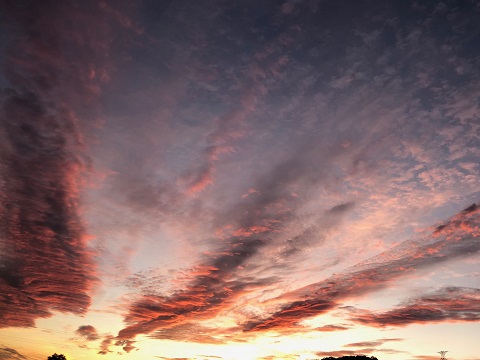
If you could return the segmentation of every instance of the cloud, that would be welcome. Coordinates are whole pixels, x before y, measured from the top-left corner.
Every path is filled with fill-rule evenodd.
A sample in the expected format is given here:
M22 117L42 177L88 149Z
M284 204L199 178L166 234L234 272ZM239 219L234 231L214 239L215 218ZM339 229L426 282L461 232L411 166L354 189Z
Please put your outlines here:
M0 347L0 360L20 360L27 359L27 358L14 349L6 347Z
M87 166L81 150L83 146L78 128L76 116L64 102L57 101L55 92L59 91L59 73L63 70L58 63L64 61L57 47L59 39L54 26L43 27L44 23L59 16L52 7L52 14L43 7L31 6L22 14L15 14L11 20L25 32L25 39L18 42L6 60L7 74L14 89L3 92L0 124L2 131L1 163L3 180L1 200L3 244L6 253L3 257L0 283L2 308L0 315L2 319L1 326L33 326L35 318L50 316L50 309L80 314L85 312L90 304L88 293L94 280L93 262L86 246L86 235L79 215L78 200L80 174ZM34 14L39 19L35 22L30 22L28 17ZM45 37L51 37L51 42L46 42ZM56 101L52 106L49 101Z
M371 348L377 348L387 342L396 341L402 341L405 339L401 338L383 338L385 339L380 339L373 341L366 341L362 342L350 343L343 346L345 347L350 347ZM376 351L384 351L386 352L393 351L395 350L388 349L384 349L382 350L380 349Z
M185 184L187 194L195 195L214 183L215 174L217 170L217 165L222 155L234 153L236 142L247 135L246 124L248 117L254 114L262 98L266 96L270 83L274 82L280 71L287 63L289 59L281 52L286 51L280 35L271 41L265 49L261 49L254 54L247 65L247 69L240 77L238 86L242 89L231 107L231 109L215 119L215 129L209 133L206 139L206 146L202 153L199 163L194 169L187 172L182 179Z
M74 332L77 334L84 337L86 341L94 341L99 339L99 336L96 329L91 325L82 325Z
M363 353L365 354L374 352L381 352L389 354L398 354L405 353L404 351L392 349L380 348L384 343L392 341L402 341L405 339L399 338L383 338L385 339L380 339L372 341L364 341L352 343L344 345L344 347L352 347L359 348L359 350L354 350L355 353ZM346 350L349 351L351 350Z
M222 229L223 235L213 239L203 239L202 250L208 247L199 264L187 272L188 283L186 287L177 289L171 293L162 293L155 287L156 283L168 282L168 276L144 280L142 288L138 290L143 296L136 297L125 313L126 326L119 337L128 339L138 334L146 333L155 336L175 336L181 339L183 330L178 326L190 324L194 319L203 319L214 316L232 305L233 301L251 290L272 285L275 281L269 272L269 280L260 281L256 276L249 276L257 270L257 275L265 269L274 272L273 268L286 272L295 266L295 261L309 254L305 250L323 243L327 237L328 231L338 225L338 220L352 210L361 212L357 218L362 218L363 213L377 219L377 224L384 226L377 212L368 212L370 204L360 204L344 198L331 201L337 194L330 195L342 189L331 183L340 182L343 176L349 177L352 173L359 177L363 176L362 171L369 174L364 178L369 179L371 169L375 167L383 173L390 171L389 163L378 161L393 154L385 150L390 149L392 137L382 137L386 133L396 134L395 129L403 129L401 121L390 124L391 118L402 118L403 107L396 113L397 103L385 105L382 101L389 101L389 97L379 96L380 100L370 101L378 93L364 91L370 86L354 88L362 79L361 71L365 71L362 81L374 83L379 80L374 76L387 78L381 83L393 82L396 75L391 76L383 71L387 66L372 65L371 56L377 51L369 51L358 57L349 52L350 48L343 43L341 47L322 33L315 31L303 31L302 35L308 44L321 44L316 48L312 48L311 54L297 55L296 63L289 70L289 76L301 79L306 85L282 82L283 73L277 70L286 68L288 64L277 54L286 50L278 45L284 41L289 41L283 36L269 36L274 38L271 45L262 40L259 46L252 42L253 53L241 53L245 51L233 51L233 58L244 59L241 68L247 75L233 69L234 75L226 81L203 82L199 85L221 86L221 82L229 83L220 89L224 100L216 98L211 103L219 103L221 108L214 116L198 114L199 119L190 127L201 130L192 130L199 132L200 145L195 147L195 159L187 159L189 149L181 143L177 146L183 150L182 158L173 158L176 149L172 146L168 154L176 161L172 173L179 174L182 182L177 190L174 185L157 185L167 183L167 181L160 181L153 175L145 181L142 171L132 177L131 181L125 181L126 185L119 193L125 190L127 200L140 218L150 209L155 209L154 217L159 213L168 213L178 219L186 208L190 209L189 214L191 218L205 219L203 203L193 210L188 200L181 196L182 190L204 200L207 194L203 191L208 188L214 195L206 200L215 211L214 228ZM380 287L385 286L398 275L408 273L418 267L426 265L429 260L412 260L410 264L404 259L396 259L394 254L392 264L388 254L384 254L383 258L375 259L382 265L386 265L387 269L370 263L352 270L352 274L342 274L315 285L322 289L315 293L317 287L313 286L312 294L305 295L301 290L286 295L278 301L292 302L291 307L286 306L282 315L286 320L285 324L291 327L293 322L306 317L321 313L337 306L348 298L366 293ZM252 145L250 136L260 143L264 141L263 137L254 138L256 131L263 127L263 114L277 121L268 121L265 132L271 132L271 137L265 137L265 148L272 146L276 158L265 156L264 161L254 175L246 171L243 175L244 167L239 165L240 170L228 179L228 193L213 185L223 177L228 178L231 174L223 174L222 170L226 168L229 162L222 163L222 159L239 157L246 154L239 154L240 145ZM292 109L286 115L277 117L275 110L268 114L274 106L269 107L265 102L272 101L279 93L287 99L290 94L275 87L279 85L287 87L293 92L298 92L299 105L295 107L287 100L281 110ZM341 114L337 116L320 107L311 107L308 101L314 102L322 97L315 95L325 90L317 84L329 84L333 78L337 89L324 96L324 101ZM358 41L351 45L364 52L367 46L373 46L379 42L388 41L375 33L361 33L364 45L358 46ZM336 55L345 50L350 58L357 58L366 69L353 69L342 77L347 64L341 62L341 57ZM242 31L242 35L232 39L235 35L228 31L224 38L206 39L206 42L213 40L226 49L232 49L223 40L227 40L240 44L245 42L246 32ZM371 199L377 199L383 209L388 209L390 214L397 214L398 205L394 203L397 198L393 197L391 202L384 201L387 191L379 196L372 196ZM259 29L255 23L252 27L243 26L244 22L240 22L245 29L251 28L258 33L253 36L257 39L268 39L268 33L280 31L280 26L276 29ZM236 192L245 194L246 189L255 189L242 202L215 207L224 199L231 202ZM367 181L359 184L361 180L356 183L352 182L345 185L346 188L353 189L352 193L360 193L359 188L372 189L377 187ZM221 64L217 66L218 61L210 61L211 57L206 57L217 69L212 76L228 76L232 73L226 65L224 70ZM323 200L324 196L329 198L321 210L308 208L308 204L314 196ZM257 175L261 177L257 184L248 183L241 192L237 187L242 179L237 174L253 180ZM168 164L156 164L157 159L141 164L155 174L158 168ZM393 99L398 92L397 85L379 86L383 93L392 93ZM117 21L137 32L138 27L133 26L130 20L115 15ZM158 136L146 122L144 127L132 122L131 127L144 128L144 132L152 132L151 137ZM432 245L429 249L419 249L417 255L422 256L421 250L426 253L438 251L441 253L444 249ZM296 4L287 18L293 18L306 4ZM405 35L399 36L394 40L396 35L393 30L397 30L400 34L404 29L388 29L392 34L392 41L403 42ZM306 217L305 212L312 218L329 218L325 221L300 221ZM329 121L336 124L341 123L345 131L331 131L339 128L329 127ZM314 70L325 57L330 62L322 69ZM163 222L164 215L154 219L155 225L162 224L162 230L166 227ZM193 93L192 98L205 91L196 91L190 83L188 93ZM296 43L291 47L297 49L292 53L301 54L302 43ZM19 281L9 273L4 277L13 284ZM304 134L309 132L308 136L297 137L297 123ZM382 177L381 182L385 189L393 184ZM349 91L363 93L360 100L356 95L349 97ZM399 71L400 66L394 61L392 68L393 72ZM402 63L406 56L406 52L400 54L398 63ZM302 62L309 60L316 65L311 68ZM224 94L224 88L230 86L238 88L234 91L228 88L228 94ZM130 282L133 288L138 285L137 278ZM177 101L175 106L183 109L183 102ZM342 122L342 114L353 120ZM242 159L230 167L248 162ZM356 17L356 11L351 11L348 18ZM281 146L271 145L273 137ZM365 106L366 110L362 112L357 111L359 106ZM439 228L438 236L449 236L443 232ZM102 6L105 11L112 13L112 8ZM208 22L215 24L212 28L223 29L215 22ZM408 115L408 119L416 119L415 113ZM361 241L366 246L371 246L371 241ZM393 51L387 55L394 57L399 54ZM408 250L415 254L415 244ZM307 110L314 115L307 119ZM206 220L204 231L211 224ZM347 45L351 44L352 39L347 37ZM283 162L277 160L282 156L286 158ZM295 142L302 143L296 150ZM368 191L364 191L365 198L370 195ZM410 206L406 206L404 212L410 211ZM338 29L333 29L333 39ZM435 180L428 183L435 187ZM334 99L346 99L344 103ZM181 16L165 16L169 18L176 18ZM335 11L344 11L336 6ZM163 48L159 48L164 53L169 53ZM217 53L217 47L213 51L209 48L212 53ZM142 167L133 167L133 172ZM367 220L360 225L369 225ZM182 165L188 163L186 171ZM407 44L406 48L413 49L411 45ZM261 112L262 106L266 108L264 113ZM142 151L135 154L140 158ZM286 132L285 126L292 126ZM328 256L326 250L321 256ZM405 189L410 195L415 193ZM117 241L117 237L112 236L113 241ZM321 299L323 295L326 299L323 303ZM305 56L312 59L299 59ZM290 141L283 145L286 138ZM350 160L354 163L351 170ZM277 21L283 21L282 15ZM191 235L185 230L185 236ZM208 336L201 340L208 341ZM191 100L188 96L184 102ZM185 37L179 34L178 39ZM379 71L372 75L371 71ZM236 21L232 26L238 26ZM144 165L159 165L157 167ZM274 167L271 172L268 167ZM175 184L175 179L169 183ZM203 120L207 124L200 124ZM352 159L345 159L351 155ZM304 284L308 280L302 279ZM427 155L421 154L419 158ZM308 105L302 110L303 105ZM335 61L335 67L331 66ZM130 241L130 235L126 241ZM398 265L398 269L392 267ZM216 120L211 122L212 117ZM405 133L406 138L410 135ZM196 102L201 103L203 99Z
M190 281L186 287L170 296L164 296L153 294L145 294L129 306L125 319L127 326L119 332L118 339L123 340L131 339L140 334L147 334L162 329L156 336L161 336L165 333L170 334L169 330L195 320L215 317L218 313L232 305L234 300L254 290L271 285L276 281L276 277L247 276L248 271L260 266L251 260L258 257L262 250L271 245L276 235L287 230L291 223L297 219L295 212L301 203L299 198L291 191L305 181L308 182L305 192L312 188L315 183L326 178L325 169L311 171L310 160L318 155L318 149L302 146L297 151L285 160L280 162L269 172L257 180L254 193L235 204L230 209L219 214L215 220L218 227L224 229L221 244L204 255L200 264L191 270ZM343 215L353 208L353 203L347 203L334 207L322 214L326 219L324 229L309 228L298 237L293 237L288 249L280 250L287 259L293 252L297 252L311 239L336 226ZM182 337L178 332L172 331L172 336ZM309 174L308 180L304 178L305 172ZM229 224L228 229L221 224Z
M99 4L99 8L104 11L108 14L123 27L131 31L132 31L138 35L142 35L144 33L144 29L138 24L133 21L131 17L127 16L127 10L121 11L117 8L112 7L109 3L105 1L101 1ZM119 6L119 3L114 5ZM130 10L132 9L127 9Z
M258 248L264 245L264 241L248 239L244 240L237 239L237 241L231 243L231 249L211 257L211 265L204 267L199 267L193 271L199 274L193 277L189 286L169 297L165 297L157 295L145 295L129 307L128 313L125 317L125 321L129 325L119 332L118 338L122 340L128 340L139 334L148 334L158 329L176 327L193 319L199 319L203 316L212 317L224 306L226 301L237 297L253 288L264 286L264 281L243 279L235 275L243 263L249 258L256 254ZM266 279L267 284L272 280Z
M361 324L376 327L385 327L390 326L397 327L406 326L412 324L420 324L444 322L472 322L480 320L480 289L457 287L445 287L434 293L417 298L412 299L405 303L389 311L382 313L374 313L364 312L354 316L352 320Z
M218 28L229 28L228 34L217 32L202 35L202 47L208 43L208 51L196 49L195 60L180 71L191 73L188 80L189 92L193 94L178 112L181 117L194 118L195 125L202 126L207 125L206 130L199 139L200 144L196 146L197 155L189 167L183 171L179 181L184 193L197 196L206 189L216 183L223 158L237 152L240 140L246 140L254 134L253 124L250 120L255 121L262 103L268 96L270 89L275 90L277 85L281 80L283 70L288 64L288 54L294 51L293 40L298 31L287 27L280 33L266 31L266 35L259 38L255 32L245 32L243 28L255 28L259 26L254 19L258 16L255 10L245 7L246 12L237 14L232 20L229 5L218 7L214 15L204 7L197 9L195 5L190 5L188 10L199 14L193 19L189 19L189 29L187 37L198 38L198 34L191 34L189 30L203 26L203 22L215 23ZM243 43L247 37L252 37L252 47L246 48L233 46L231 54L224 53L226 43ZM198 48L198 44L184 44L183 47ZM183 63L185 56L182 50L182 56L174 61ZM208 111L204 108L208 103Z
M347 212L352 210L355 204L353 203L355 202L348 202L346 203L337 205L328 210L328 213L333 214L343 214Z
M175 340L176 341L189 342L207 344L224 344L227 342L223 339L226 332L222 329L219 331L213 328L191 323L176 325L171 327L158 330L151 334L149 337L155 339Z
M33 2L22 3L8 2L3 8L2 18L11 35L4 61L6 89L0 92L0 213L2 220L0 225L2 254L0 264L0 327L12 326L33 327L36 319L52 316L52 310L84 315L91 303L90 292L97 282L93 254L89 246L89 236L81 219L80 194L92 162L86 154L85 136L98 124L98 99L103 85L108 81L111 64L106 56L111 42L109 31L110 21L99 11L97 2L87 0L80 5L72 0L46 4Z
M350 327L349 327L341 325L328 324L330 325L326 325L319 327L315 328L315 330L324 332L328 332L341 331L350 329Z
M368 354L370 354L377 350L370 348L364 348L366 349L354 350L345 350L325 351L321 351L315 352L316 355L322 357L335 357L352 356Z
M128 353L130 353L132 350L137 349L134 345L136 341L126 340L115 341L115 346L121 346L124 351Z
M423 360L438 360L439 356L427 355L414 355L413 357L414 359Z
M372 341L368 342L363 342L351 343L343 346L348 347L373 347L381 345L383 343L380 341Z
M457 258L471 256L480 250L478 239L480 235L478 229L480 211L478 205L472 205L449 220L444 224L435 228L430 234L424 234L423 238L406 241L390 250L357 265L343 273L334 275L322 281L283 295L277 300L288 299L294 299L266 318L261 320L253 320L244 324L244 331L259 331L273 329L281 330L296 325L303 319L325 313L339 306L346 300L367 294L388 286L398 278L423 268ZM461 317L462 313L455 314L446 312L436 315ZM472 319L478 316L473 312Z
M111 346L114 340L114 337L111 335L107 335L102 341L100 345L100 349L97 354L103 355L107 355L109 353L114 352L110 350L110 346Z

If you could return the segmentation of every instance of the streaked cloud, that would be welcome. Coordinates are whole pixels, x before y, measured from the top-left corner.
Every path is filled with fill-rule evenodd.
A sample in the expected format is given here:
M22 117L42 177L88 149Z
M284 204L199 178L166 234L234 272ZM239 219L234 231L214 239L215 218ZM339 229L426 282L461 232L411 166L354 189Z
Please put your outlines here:
M411 273L417 270L460 257L471 256L480 250L478 242L478 224L480 212L478 206L474 204L449 220L445 224L437 226L431 234L425 234L423 238L406 241L392 249L362 263L358 264L344 273L333 276L320 282L281 296L280 299L295 299L286 305L281 306L279 310L263 320L247 322L243 328L247 331L252 331L287 328L296 325L300 320L325 313L335 308L348 299L364 295L388 286L400 277ZM455 320L459 315L452 314L451 320ZM449 318L447 311L444 318Z
M14 349L6 347L0 347L0 359L5 360L11 360L9 359L16 360L26 359L28 358L24 356Z
M365 325L380 327L395 326L406 326L412 324L419 324L445 322L474 322L480 320L480 310L479 305L480 289L455 287L447 287L418 298L414 298L391 310L381 313L366 313L355 315L352 320Z
M256 192L236 205L230 210L220 215L217 221L235 219L235 222L224 236L221 247L206 254L202 264L193 269L189 286L168 297L146 294L130 306L125 319L128 326L119 332L118 339L130 339L140 334L148 334L160 328L169 328L204 317L211 318L228 304L254 289L269 285L276 281L275 277L253 278L242 274L245 265L263 248L271 243L270 238L283 231L296 218L295 211L299 204L299 199L290 192L288 185L301 178L308 165L302 163L308 159L303 152L301 160L299 154L295 154L287 160L278 164L269 175L259 178ZM316 236L323 231L312 227L286 242L288 246L280 251L286 257L297 251L294 246L303 247L310 237ZM343 215L354 207L352 203L336 205L323 214L331 220L324 228L331 228L338 224ZM277 186L279 178L283 178L282 187ZM290 170L285 174L284 169L295 167L295 171ZM317 176L323 178L322 171Z
M343 346L346 347L376 347L382 345L386 342L397 341L401 341L405 339L398 338L394 338L390 339L386 338L387 339L380 339L373 341L366 341L362 342L350 343Z

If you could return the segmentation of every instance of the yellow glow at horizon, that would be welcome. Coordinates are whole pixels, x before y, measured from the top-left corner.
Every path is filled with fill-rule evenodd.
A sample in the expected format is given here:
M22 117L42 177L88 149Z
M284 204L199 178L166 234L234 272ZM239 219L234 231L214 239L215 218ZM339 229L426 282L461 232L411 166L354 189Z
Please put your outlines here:
M405 340L387 342L372 353L366 354L376 356L382 360L401 360L405 358L405 353L389 353L378 351L384 348L435 356L438 342L450 351L452 360L474 356L480 349L475 336L480 330L480 323L451 323L437 324L433 326L416 324L402 328L390 329L382 329L360 326L355 326L349 330L329 332L317 331L313 328L329 324L339 324L336 316L324 315L302 322L312 327L312 331L287 335L282 335L273 331L261 334L244 342L233 342L222 345L218 345L151 339L146 336L139 336L135 339L139 348L128 354L122 351L121 347L111 345L112 353L105 355L97 355L101 339L86 343L89 349L81 348L70 340L79 325L93 324L99 331L101 337L108 333L115 336L122 325L121 317L115 314L102 314L94 312L84 318L60 314L48 319L39 320L36 328L12 328L0 329L0 344L14 348L31 360L45 360L47 356L56 352L65 354L69 360L85 360L95 358L109 360L118 358L117 352L122 352L122 359L153 359L157 357L202 359L206 356L218 356L226 360L255 360L270 356L279 359L308 359L315 358L315 352L324 352L358 349L354 347L345 347L345 345L357 342L372 341L391 338L400 338ZM449 349L450 334L453 332L457 334L462 333L462 349ZM70 325L66 328L61 326L67 317ZM239 334L239 339L245 339L244 334Z

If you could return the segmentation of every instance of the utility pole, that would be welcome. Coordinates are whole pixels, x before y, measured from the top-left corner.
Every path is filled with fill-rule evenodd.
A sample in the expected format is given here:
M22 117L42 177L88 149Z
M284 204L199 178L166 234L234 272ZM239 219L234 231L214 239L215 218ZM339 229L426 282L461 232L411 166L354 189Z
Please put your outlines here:
M441 357L440 356L440 360L446 360L445 354L449 351L440 351L437 353L439 353Z

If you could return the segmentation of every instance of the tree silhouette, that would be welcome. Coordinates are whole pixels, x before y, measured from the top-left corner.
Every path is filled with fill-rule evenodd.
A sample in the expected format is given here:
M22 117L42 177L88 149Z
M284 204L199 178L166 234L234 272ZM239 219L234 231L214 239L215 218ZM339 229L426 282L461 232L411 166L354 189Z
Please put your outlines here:
M54 353L53 355L49 356L47 360L67 360L65 356L62 354L58 354Z

